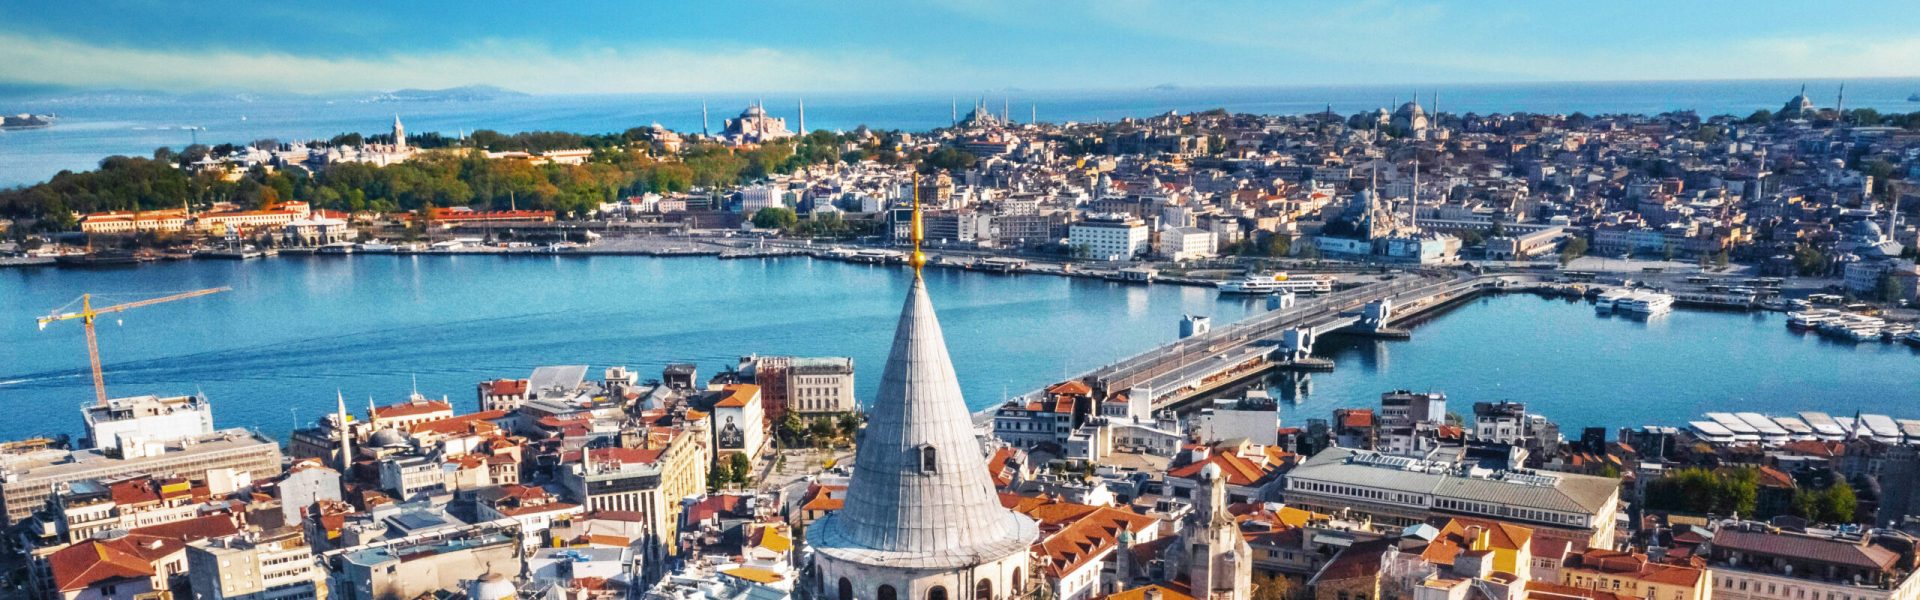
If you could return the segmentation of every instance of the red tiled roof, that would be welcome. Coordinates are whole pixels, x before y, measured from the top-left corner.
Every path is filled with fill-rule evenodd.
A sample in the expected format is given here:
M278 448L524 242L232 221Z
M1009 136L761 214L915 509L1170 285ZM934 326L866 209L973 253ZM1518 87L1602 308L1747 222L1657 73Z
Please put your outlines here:
M135 579L151 577L155 574L153 562L179 552L190 541L234 534L239 531L233 515L221 513L171 523L130 530L126 535L110 540L89 539L60 550L47 557L56 588L64 592L85 589L96 584L117 579Z
M411 401L374 408L374 415L378 418L396 418L423 415L438 412L451 412L452 408L448 402L426 400L422 401Z
M1059 395L1068 395L1087 396L1092 394L1091 388L1084 383L1078 380L1070 380L1053 385L1047 391L1048 394Z
M494 396L517 396L526 394L530 385L529 380L523 379L514 380L506 379L501 379L488 382L488 394Z

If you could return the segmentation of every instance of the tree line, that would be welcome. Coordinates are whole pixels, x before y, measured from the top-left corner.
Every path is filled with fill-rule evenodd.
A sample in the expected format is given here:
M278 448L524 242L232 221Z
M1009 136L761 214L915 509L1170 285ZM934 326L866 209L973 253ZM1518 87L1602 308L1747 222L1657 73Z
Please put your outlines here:
M820 131L747 149L691 140L676 153L668 153L652 128L638 128L615 134L584 135L560 132L498 133L482 129L461 140L432 133L408 136L408 143L425 151L404 162L383 166L366 163L338 163L313 173L301 168L269 169L258 165L232 178L212 170L194 171L188 168L203 159L234 155L245 147L196 145L179 152L161 147L150 157L114 156L102 160L95 171L64 171L37 185L0 190L0 216L21 220L35 230L56 231L77 229L76 213L192 207L199 211L217 202L232 202L244 208L261 208L283 201L300 200L331 210L389 212L460 206L497 210L510 208L551 210L562 215L586 215L601 203L644 192L671 193L730 186L819 164L871 160L894 164L927 159L945 169L972 165L971 154L899 152L899 132L857 136ZM486 158L485 151L543 151L569 148L592 149L592 156L582 165L536 164L523 160ZM391 142L391 135L346 134L313 144L321 147ZM284 148L275 140L261 140L255 146Z

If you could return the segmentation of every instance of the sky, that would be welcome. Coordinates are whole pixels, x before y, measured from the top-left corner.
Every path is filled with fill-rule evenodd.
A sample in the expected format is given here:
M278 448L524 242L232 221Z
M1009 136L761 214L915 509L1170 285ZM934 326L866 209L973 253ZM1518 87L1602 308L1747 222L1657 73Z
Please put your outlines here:
M541 3L443 0L309 2L8 0L0 3L0 84L151 90L325 93L488 84L531 93L633 93L982 90L987 89L1123 89L1168 84L1191 87L1234 86L1909 77L1920 74L1920 4L1910 0L1864 0L1833 4L1766 0L1554 2L1487 0L1419 0L1346 2L1117 0L660 1L634 0Z

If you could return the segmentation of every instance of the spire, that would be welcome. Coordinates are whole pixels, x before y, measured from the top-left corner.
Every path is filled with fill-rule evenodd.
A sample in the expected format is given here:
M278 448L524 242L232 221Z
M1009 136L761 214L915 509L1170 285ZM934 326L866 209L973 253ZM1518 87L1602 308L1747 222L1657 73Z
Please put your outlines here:
M909 260L914 272L916 283L921 277L922 269L926 261L925 255L921 252L921 246L924 236L922 213L919 198L920 185L919 176L916 170L913 178L912 189L912 210L910 228L910 237L913 244L913 250Z
M922 278L915 277L907 295L877 393L869 407L843 509L824 518L808 531L809 543L829 560L898 568L929 569L961 568L1028 552L1038 533L1036 523L1003 507L985 467L983 453L957 379L939 323Z
M702 133L703 137L710 135L708 109L707 102L703 99L701 103L702 127Z
M798 104L798 120L799 134L803 136L808 133L806 126L805 113L804 98L800 98Z
M1839 86L1836 103L1836 121L1839 123L1844 123L1846 119L1846 114L1844 108L1844 81Z

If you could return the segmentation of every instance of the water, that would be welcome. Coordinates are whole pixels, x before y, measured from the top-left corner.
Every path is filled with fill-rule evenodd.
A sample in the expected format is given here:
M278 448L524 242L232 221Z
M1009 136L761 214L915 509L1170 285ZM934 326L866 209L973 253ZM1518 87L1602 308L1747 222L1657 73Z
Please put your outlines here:
M1709 411L1752 411L1775 415L1811 410L1850 416L1856 411L1920 419L1914 400L1920 396L1920 354L1900 344L1844 344L1786 329L1783 314L1681 310L1642 321L1622 316L1596 316L1590 304L1524 295L1485 297L1416 325L1412 341L1398 342L1334 337L1323 340L1315 351L1336 359L1336 372L1309 375L1299 405L1283 405L1283 422L1303 425L1308 418L1327 418L1334 407L1377 407L1379 393L1397 389L1446 392L1453 412L1470 415L1472 402L1511 400L1529 403L1530 408L1558 422L1570 438L1585 426L1684 425Z
M62 119L52 128L0 133L0 187L44 181L62 169L92 169L102 157L118 154L147 155L160 145L179 149L193 143L243 143L269 138L290 141L328 138L343 132L385 133L397 114L414 133L436 131L451 135L482 128L501 131L554 130L588 133L616 132L657 122L679 131L701 131L701 101L707 101L713 130L756 99L797 128L797 96L604 95L511 97L475 102L366 102L364 97L180 96L0 90L0 113L57 113ZM1490 84L1434 86L1302 86L1084 91L1011 91L988 96L987 106L1023 122L1035 115L1047 122L1107 120L1217 108L1257 114L1302 114L1331 108L1344 114L1396 106L1415 92L1430 111L1435 90L1445 112L1654 113L1676 110L1745 115L1762 108L1776 110L1799 91L1800 81L1704 81ZM858 126L919 131L950 124L955 97L964 116L977 93L808 95L808 128L847 130ZM1904 113L1920 109L1905 99L1920 89L1920 79L1848 80L1846 106ZM1811 81L1807 90L1820 106L1832 106L1839 81Z
M474 410L474 384L485 379L526 376L537 365L588 364L594 378L607 366L626 365L654 378L668 362L695 362L705 378L747 353L852 356L860 398L872 397L910 278L906 270L823 261L618 257L362 256L293 258L248 262L192 261L110 271L0 270L0 406L17 417L0 420L0 440L80 429L77 407L91 398L82 329L72 322L36 330L32 318L87 292L139 292L138 298L189 289L231 285L233 292L147 307L101 319L98 329L110 395L205 393L214 401L217 425L257 427L278 435L333 408L336 388L358 407L372 394L380 404L401 401L415 383L429 397L448 396L462 412ZM1176 338L1181 313L1210 314L1223 321L1242 317L1249 300L1218 300L1212 290L1188 287L1142 286L1043 276L999 276L934 269L926 273L969 403L979 408Z
M904 269L798 259L769 261L623 257L360 256L235 262L195 261L110 271L0 270L0 406L15 417L0 420L0 439L79 430L78 406L91 398L81 328L70 322L37 331L31 319L87 291L157 293L229 285L233 292L138 309L102 320L99 332L112 395L206 393L215 403L218 426L253 426L278 436L332 408L336 388L358 407L371 395L383 404L401 400L418 379L419 391L473 411L473 385L484 379L525 376L537 365L626 365L654 377L667 362L695 361L705 377L748 353L853 356L860 398L872 398L909 278ZM1446 391L1459 413L1476 401L1522 400L1574 432L1581 426L1681 425L1708 410L1875 412L1918 418L1912 400L1920 390L1920 356L1900 345L1840 345L1786 331L1780 315L1681 311L1649 321L1596 317L1589 305L1517 295L1480 299L1419 325L1407 343L1324 338L1319 349L1339 362L1336 372L1312 375L1304 402L1282 412L1289 424L1326 416L1336 406L1376 406L1379 393L1397 388ZM1218 325L1244 316L1258 301L1217 297L1211 289L1175 286L1134 286L1076 279L928 270L929 283L969 404L976 409L1172 340L1182 313L1214 315Z

